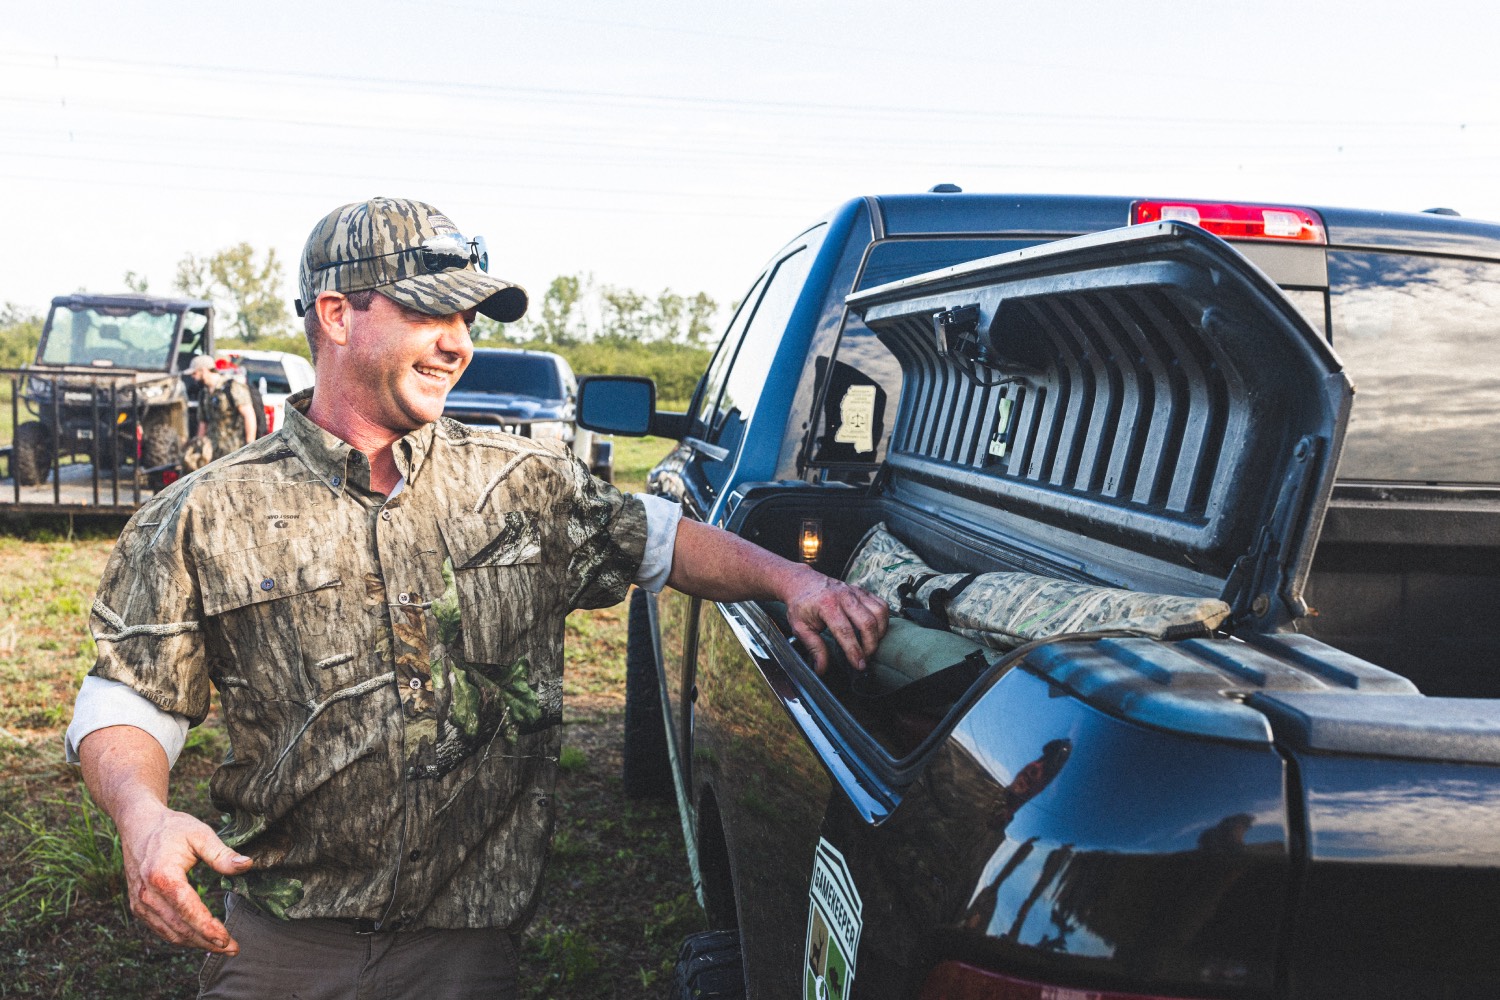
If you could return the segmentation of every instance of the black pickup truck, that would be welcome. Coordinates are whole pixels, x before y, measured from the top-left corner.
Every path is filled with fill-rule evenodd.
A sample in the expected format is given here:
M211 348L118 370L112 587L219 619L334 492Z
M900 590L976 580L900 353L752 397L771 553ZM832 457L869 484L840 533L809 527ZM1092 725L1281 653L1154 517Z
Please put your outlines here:
M680 443L652 474L651 489L682 502L685 513L876 589L892 603L902 645L858 677L837 663L819 677L775 606L636 594L631 605L625 782L636 794L676 790L696 883L713 931L684 943L673 995L830 998L1456 998L1500 995L1500 700L1500 421L1500 226L1443 216L1182 201L935 194L855 199L797 237L774 257L742 302L686 414L655 412L651 386L623 378L585 380L581 419L601 431L665 434Z

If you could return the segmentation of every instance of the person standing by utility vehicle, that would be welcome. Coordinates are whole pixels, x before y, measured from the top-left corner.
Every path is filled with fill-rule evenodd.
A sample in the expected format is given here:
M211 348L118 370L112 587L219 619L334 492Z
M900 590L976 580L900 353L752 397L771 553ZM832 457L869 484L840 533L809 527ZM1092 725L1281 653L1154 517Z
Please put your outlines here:
M225 456L256 439L257 425L254 404L248 386L219 368L214 358L199 354L190 365L187 374L202 386L200 401L197 438L208 441L208 460Z

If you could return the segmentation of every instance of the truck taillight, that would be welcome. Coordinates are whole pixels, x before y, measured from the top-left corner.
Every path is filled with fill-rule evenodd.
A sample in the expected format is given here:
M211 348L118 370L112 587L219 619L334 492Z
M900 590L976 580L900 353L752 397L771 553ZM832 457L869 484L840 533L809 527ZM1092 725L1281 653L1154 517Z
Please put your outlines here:
M1105 990L1094 990L1060 986L1019 979L957 961L945 961L938 964L929 975L920 994L920 1000L1169 1000L1160 996Z
M272 405L266 404L263 408L265 413L266 423L266 433L269 434L276 430L275 421L275 410Z
M1326 234L1320 216L1308 209L1278 206L1189 202L1153 200L1135 202L1132 207L1132 222L1137 224L1164 221L1179 221L1193 224L1225 239L1288 241L1315 244L1327 244Z

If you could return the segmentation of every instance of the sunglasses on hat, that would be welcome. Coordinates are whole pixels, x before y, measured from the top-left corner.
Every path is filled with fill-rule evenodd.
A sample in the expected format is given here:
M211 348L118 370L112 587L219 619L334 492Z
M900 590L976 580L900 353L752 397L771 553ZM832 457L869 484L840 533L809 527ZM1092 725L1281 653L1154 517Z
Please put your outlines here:
M486 241L481 235L469 240L460 235L433 237L421 245L378 255L326 263L313 268L314 272L406 254L418 254L422 270L418 273L439 273L463 269L472 264L482 271L487 272L489 260Z

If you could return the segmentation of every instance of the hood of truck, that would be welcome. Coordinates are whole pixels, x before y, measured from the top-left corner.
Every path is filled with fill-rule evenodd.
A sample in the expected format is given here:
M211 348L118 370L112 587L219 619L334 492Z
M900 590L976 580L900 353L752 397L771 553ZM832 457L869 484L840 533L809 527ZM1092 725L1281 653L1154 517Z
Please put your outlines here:
M847 300L902 363L903 385L884 482L949 518L1023 557L1045 552L1042 570L1139 589L1225 598L1237 628L1269 632L1307 613L1302 591L1336 466L1353 391L1336 354L1274 285L1227 243L1190 225L1167 223L1108 231L988 258L856 293Z
M567 402L563 400L555 400L509 393L461 391L455 390L448 395L444 410L449 415L459 417L463 413L495 415L528 420L566 420Z

